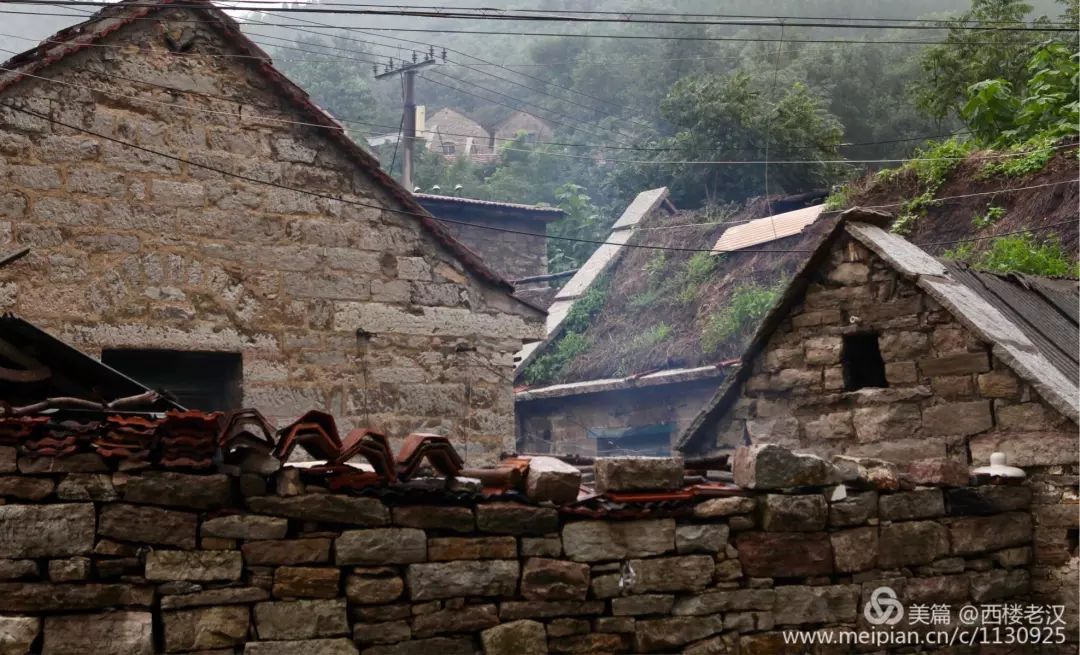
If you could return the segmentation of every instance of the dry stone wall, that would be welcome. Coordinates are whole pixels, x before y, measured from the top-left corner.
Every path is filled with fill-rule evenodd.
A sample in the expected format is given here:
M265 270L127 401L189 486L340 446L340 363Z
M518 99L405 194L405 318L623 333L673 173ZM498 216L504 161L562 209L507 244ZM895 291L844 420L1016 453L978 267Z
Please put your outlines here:
M30 255L0 272L0 311L13 311L94 355L109 347L238 352L243 358L243 405L273 408L270 419L283 423L315 406L334 414L351 427L369 427L394 436L416 431L448 433L471 463L490 462L513 445L512 357L526 339L543 337L541 315L472 275L413 218L388 210L400 206L322 130L282 121L310 121L272 87L250 59L202 55L236 54L235 48L194 13L175 8L123 26L107 38L109 47L88 47L39 72L44 79L25 79L2 93L3 100L75 126L210 167L375 207L350 205L228 177L194 165L160 157L8 110L0 111L0 251L29 245ZM165 32L190 35L188 57L169 52ZM171 93L160 86L190 89L192 94Z
M425 495L388 489L371 496L344 495L320 486L318 476L286 469L272 478L144 470L119 473L80 459L30 460L5 447L0 454L0 653L223 653L365 655L575 653L795 653L782 636L789 630L830 631L869 629L861 611L875 588L889 585L904 603L961 605L1027 599L1030 590L1031 526L1029 486L928 487L892 492L836 485L832 467L811 470L820 485L785 490L731 491L724 497L625 506L621 515L577 512L573 506L534 505L512 498L484 498L465 481ZM768 475L759 471L753 485L767 486ZM429 490L447 485L432 478Z

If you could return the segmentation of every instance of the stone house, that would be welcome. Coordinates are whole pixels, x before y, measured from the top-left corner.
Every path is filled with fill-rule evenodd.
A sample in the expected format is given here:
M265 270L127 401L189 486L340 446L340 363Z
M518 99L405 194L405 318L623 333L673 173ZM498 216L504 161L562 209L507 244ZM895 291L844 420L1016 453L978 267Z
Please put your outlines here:
M535 115L521 111L516 111L495 125L491 132L492 136L491 143L493 150L498 150L499 145L505 145L510 140L514 139L522 132L525 136L525 142L530 143L549 141L553 135L553 129L550 124Z
M1032 592L1047 602L1066 605L1075 631L1077 602L1078 456L1078 281L992 274L937 259L883 228L889 217L856 208L848 212L816 250L756 331L737 368L680 438L679 449L686 455L721 454L744 444L773 443L828 456L838 454L873 457L903 463L926 458L951 458L969 466L987 465L991 451L1004 451L1012 464L1026 468L1034 496L1032 511L1035 533Z
M548 274L547 245L546 236L548 224L562 218L565 214L562 209L514 203L489 201L449 196L416 193L413 197L436 218L445 219L442 224L457 240L478 254L486 264L508 280L515 280Z
M424 135L427 149L448 156L468 155L467 156L491 154L490 133L479 123L452 108L445 107L426 118Z
M0 245L12 242L31 247L30 255L0 271L0 304L150 386L174 389L184 405L184 390L203 390L202 409L259 405L279 424L315 407L334 412L351 426L369 426L397 437L413 431L449 433L471 460L489 460L512 444L512 356L524 342L542 336L542 312L512 297L512 287L436 221L298 87L273 68L267 55L242 35L237 24L208 2L140 2L114 4L4 64L15 72L0 75Z

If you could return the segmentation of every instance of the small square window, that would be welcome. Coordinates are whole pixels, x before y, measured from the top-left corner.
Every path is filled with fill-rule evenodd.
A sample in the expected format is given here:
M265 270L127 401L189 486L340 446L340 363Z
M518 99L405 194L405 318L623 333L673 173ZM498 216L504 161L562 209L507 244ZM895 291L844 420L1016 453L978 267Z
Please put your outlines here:
M844 335L841 359L842 363L844 385L846 391L853 391L865 388L883 388L888 386L885 373L885 367L879 345L879 335L872 333Z
M442 151L444 155L451 155L455 154L456 148L455 143L442 143Z
M186 408L207 411L225 411L238 408L242 405L242 359L239 353L128 349L107 349L102 352L102 362L116 369L148 387L166 392Z

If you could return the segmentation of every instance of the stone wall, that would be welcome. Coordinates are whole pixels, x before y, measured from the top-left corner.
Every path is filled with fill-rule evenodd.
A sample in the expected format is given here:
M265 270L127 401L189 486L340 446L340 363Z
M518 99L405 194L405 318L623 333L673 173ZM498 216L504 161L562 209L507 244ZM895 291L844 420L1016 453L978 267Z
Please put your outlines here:
M518 429L518 449L523 452L597 456L596 430L611 431L661 424L671 425L671 445L689 426L705 404L715 393L720 382L717 377L707 379L596 393L579 393L545 399L517 401L515 406Z
M518 134L522 132L535 135L534 141L549 141L553 134L552 127L546 122L536 116L518 111L497 125L494 132L496 150L509 144L509 140L516 138Z
M443 153L443 144L454 144L455 150L454 155L464 155L469 138L472 137L472 147L471 154L483 154L491 152L490 143L490 135L479 123L458 112L444 107L426 119L425 131L426 145L427 149L439 153Z
M873 589L889 585L905 604L997 603L1027 597L1032 534L1028 486L927 487L891 492L873 490L854 477L846 488L828 463L810 461L811 477L760 456L751 484L760 489L651 504L623 503L620 510L593 512L482 495L465 479L452 484L433 479L408 493L393 487L373 490L379 497L338 494L320 485L320 473L286 469L271 478L147 470L121 472L90 464L93 458L34 459L0 446L0 651L7 653L133 653L206 651L266 655L309 653L378 655L582 653L586 652L785 653L784 630L838 631L868 628L862 609ZM625 480L648 487L648 470L638 467ZM768 488L794 480L804 485L795 493ZM617 471L607 464L598 479L613 485Z
M901 462L944 456L975 466L988 464L991 451L1005 451L1016 466L1031 467L1036 484L1034 517L1037 525L1036 588L1046 599L1070 606L1070 624L1076 626L1078 564L1076 534L1078 525L1077 426L1044 402L1033 388L992 355L988 344L979 341L949 314L879 258L846 235L840 238L808 289L803 303L794 308L753 365L753 373L742 389L741 396L714 434L716 445L732 447L745 443L776 443L823 455L866 455ZM845 392L841 359L843 334L877 332L888 386Z
M445 223L446 228L453 236L475 252L482 255L484 262L509 280L548 274L547 257L546 224L535 220L515 218L506 214L491 219L469 213L466 207L451 217L456 221L467 221L472 225L463 225L459 223Z
M108 36L108 47L85 48L40 72L65 84L27 78L0 94L4 100L108 136L224 170L376 206L362 207L248 182L139 151L7 110L0 114L0 251L29 245L31 255L0 271L0 311L13 311L93 355L108 347L236 352L243 357L243 404L274 408L272 419L282 423L314 407L327 409L351 426L368 426L394 436L417 431L449 433L471 461L484 463L513 445L512 357L524 340L543 337L541 315L474 276L412 217L377 208L400 206L322 130L280 122L306 119L268 83L251 60L201 56L236 51L197 15L175 8L155 15L169 20L137 20ZM161 28L192 34L189 56L177 57L168 52ZM194 90L207 95L178 94L113 76ZM97 87L128 98L92 92Z

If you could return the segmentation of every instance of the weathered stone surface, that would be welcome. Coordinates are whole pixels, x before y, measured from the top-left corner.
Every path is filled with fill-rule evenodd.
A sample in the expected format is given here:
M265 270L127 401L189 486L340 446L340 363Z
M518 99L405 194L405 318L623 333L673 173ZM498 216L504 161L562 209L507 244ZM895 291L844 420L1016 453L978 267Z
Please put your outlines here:
M525 618L546 618L564 616L593 615L599 615L605 612L605 603L601 601L505 601L500 604L500 620L509 621Z
M346 600L307 600L262 602L255 605L254 612L256 628L259 638L265 640L287 640L348 635L349 629L346 614Z
M794 495L770 494L764 498L762 517L762 528L767 531L778 532L808 531L812 532L824 530L828 517L828 504L822 494Z
M363 655L475 655L477 652L474 646L472 637L434 637L434 638L405 641L394 644L373 646L363 649Z
M735 589L737 590L711 591L696 595L680 597L672 609L672 614L682 616L687 615L694 616L716 614L721 612L759 610L772 610L776 601L776 592L771 589Z
M249 607L240 605L222 606L164 612L162 616L165 650L169 652L203 650L217 648L227 648L243 644L246 640L249 627Z
M423 529L444 530L459 532L472 532L475 528L475 521L472 508L466 507L417 505L411 506L393 507L392 514L394 524L406 527Z
M931 521L910 521L880 526L879 535L878 566L886 569L928 563L949 554L949 537L946 528L941 524Z
M337 568L315 567L301 567L283 566L275 570L272 591L275 598L333 598L338 596L341 571Z
M487 561L463 561L440 563L412 564L408 566L407 579L410 596L414 601L469 596L483 596L514 595L516 591L519 571L518 561L498 560Z
M9 473L17 471L17 453L16 448L9 446L0 446L0 473Z
M555 509L529 506L513 503L491 503L476 506L476 517L477 527L480 531L501 534L539 535L558 531L558 514Z
M526 495L535 502L550 501L560 505L572 502L577 499L582 477L579 469L554 457L532 457L529 462L529 467L526 476Z
M983 466L989 464L991 454L1000 451L1007 455L1009 465L1020 467L1074 464L1080 460L1080 452L1076 447L1076 432L1000 432L994 431L972 437L969 442L973 466Z
M775 623L779 625L790 625L814 623L854 623L857 615L860 593L860 585L834 585L832 586L781 586L776 588L776 607L774 615Z
M960 435L969 436L991 429L994 424L991 408L991 401L987 400L980 401L945 403L923 409L922 424L924 431L931 435Z
M833 555L828 535L821 533L757 533L749 532L736 535L735 542L739 560L745 572L749 575L757 577L796 577L831 574L833 570Z
M864 493L850 494L842 501L830 503L829 511L829 526L838 527L854 526L865 524L868 519L877 516L878 502L878 495L876 491L869 491Z
M353 640L360 644L391 644L409 640L413 635L408 621L402 620L376 623L356 623L353 627Z
M59 584L20 582L0 583L0 611L9 612L34 612L96 609L116 606L149 607L153 600L153 588L148 586L139 586L124 584Z
M183 608L217 605L247 604L269 599L270 595L267 590L255 587L226 587L219 589L214 589L190 593L166 595L161 598L160 602L162 610L185 609Z
M560 534L555 534L542 537L522 537L520 550L523 557L560 557L562 554L562 544ZM429 541L429 552L431 546Z
M268 540L281 539L285 537L288 529L288 521L282 518L253 515L229 515L208 519L203 522L200 529L202 536L246 540Z
M57 496L63 500L88 500L106 502L117 500L120 496L115 489L110 475L104 474L93 474L73 473L65 476L56 489Z
M189 549L195 548L196 542L197 514L151 507L125 504L109 504L102 509L98 526L98 533L103 536L125 541L173 546Z
M548 645L550 653L614 653L629 652L631 647L630 635L594 632L596 633L554 638L549 639Z
M124 486L123 495L125 502L202 509L214 509L228 504L230 497L230 485L229 478L223 474L205 475L194 475L179 473L156 471L150 471L131 477Z
M918 360L918 366L923 376L961 375L986 372L990 370L989 356L987 352L976 352L974 353L960 353L933 358Z
M965 487L969 481L969 469L966 464L958 460L950 458L929 458L912 462L907 465L906 471L912 482L918 485L948 487Z
M389 523L390 515L386 507L378 499L347 496L338 494L305 494L286 498L272 496L252 497L247 499L248 505L254 512L301 520L364 526L380 526Z
M674 602L674 596L666 594L642 594L616 598L611 599L612 615L619 616L661 615L671 613Z
M41 627L41 618L28 616L0 616L0 655L24 655L31 651L31 645L37 637Z
M1025 595L1029 592L1030 576L1026 570L1018 569L1006 570L995 570L972 574L970 579L971 599L977 603L1012 598Z
M1025 485L987 485L978 487L970 487L948 490L945 495L949 514L964 516L997 514L1010 511L1025 510L1030 506L1032 497L1031 488Z
M543 624L535 621L527 620L518 620L493 627L483 631L480 635L485 655L544 655L548 654L546 632Z
M24 456L18 458L18 469L21 473L28 474L63 473L101 473L110 471L100 455L93 453L76 453L65 457L40 457Z
M639 652L673 652L683 645L711 636L723 629L722 617L717 615L698 617L675 617L659 619L641 619L636 622L634 643L635 649Z
M164 581L183 580L198 581L239 580L244 562L240 553L235 551L181 551L155 550L147 554L145 578L152 581Z
M66 582L84 580L90 578L92 569L91 564L91 560L87 557L73 557L69 558L50 560L48 564L48 576L51 581L58 582Z
M890 494L882 494L879 499L879 517L883 520L895 521L937 517L945 514L944 495L940 489L923 489L909 492Z
M449 537L429 539L427 543L427 560L432 561L447 561L469 559L513 559L517 557L517 540L511 536L499 536L497 537Z
M55 616L45 617L43 655L82 655L90 652L105 655L150 655L154 653L152 615L147 612L127 612L122 611L91 615Z
M683 485L684 467L682 458L652 457L616 457L614 458L597 458L594 463L594 470L597 492L602 493L610 491L637 491L681 489Z
M589 588L590 570L588 565L552 559L530 558L523 566L521 580L521 596L533 600L585 600Z
M498 625L499 621L496 605L491 604L467 605L463 608L442 610L413 617L412 623L412 634L417 637L428 637L438 634L458 632L473 632Z
M358 655L358 650L350 639L340 638L338 639L288 640L284 641L254 642L248 642L244 648L244 655L312 655L316 653L320 655Z
M755 499L746 497L728 497L711 499L694 506L693 514L697 518L717 518L740 514L745 514L753 512L756 506Z
M898 435L908 434L914 429L918 427L921 420L921 416L918 406L912 404L897 403L885 405L855 408L853 415L853 424L857 440L863 443L872 443L894 438Z
M833 462L844 481L859 487L884 491L889 490L897 491L900 487L900 475L898 467L893 463L878 459L865 457L833 456Z
M34 501L41 501L53 493L55 486L55 482L48 478L39 478L17 475L11 476L0 476L0 496L14 499Z
M398 599L404 591L404 582L395 569L389 568L356 569L353 575L349 575L346 580L346 596L351 603L360 604L379 604L388 603Z
M872 569L877 565L878 543L878 530L876 525L835 532L830 534L836 571L843 573L850 573Z
M675 549L675 522L669 519L619 522L593 521L576 522L565 525L562 532L563 546L566 555L573 560L589 562L661 555Z
M93 504L73 504L35 505L0 505L0 558L19 558L60 557L88 553L93 549L96 518Z
M427 554L427 539L423 530L412 528L379 528L373 529L344 531L335 541L335 561L338 565L361 564L403 564L425 561Z
M907 602L912 603L965 603L969 598L969 575L944 575L941 576L908 578L904 583L904 597Z
M689 591L699 590L711 583L715 562L712 557L704 555L691 555L686 556L646 559L630 559L629 566L635 572L631 588L636 593Z
M306 538L300 539L260 541L243 544L241 548L244 559L248 566L314 564L328 563L330 559L331 540L327 538Z
M37 562L33 560L25 559L16 560L12 559L0 559L0 581L14 580L37 577L39 574L39 568Z
M562 619L554 619L547 624L547 631L549 638L570 636L589 633L591 629L591 625L589 621L585 619L581 619L564 618Z
M729 534L729 527L724 524L688 524L676 526L676 551L681 554L690 553L715 553L723 550L727 543Z
M949 523L949 533L952 545L952 554L970 554L1024 545L1030 542L1032 537L1032 528L1031 515L1025 512L1011 512L994 516L982 517L959 518Z
M753 446L737 448L733 463L733 473L735 484L747 489L771 490L803 486L824 486L838 482L839 477L834 467L823 459L810 454L796 454L785 448L771 444L759 444Z

